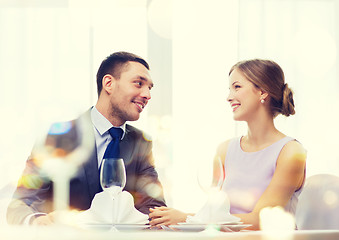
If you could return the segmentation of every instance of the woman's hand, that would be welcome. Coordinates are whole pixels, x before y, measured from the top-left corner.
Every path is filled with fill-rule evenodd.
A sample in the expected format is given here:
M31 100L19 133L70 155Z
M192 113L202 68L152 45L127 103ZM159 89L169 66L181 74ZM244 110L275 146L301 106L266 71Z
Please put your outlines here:
M150 208L150 212L149 216L151 220L150 225L158 227L161 225L166 225L166 226L170 225L174 225L180 222L185 222L188 215L192 215L180 211L175 209L162 206L163 207L160 207Z

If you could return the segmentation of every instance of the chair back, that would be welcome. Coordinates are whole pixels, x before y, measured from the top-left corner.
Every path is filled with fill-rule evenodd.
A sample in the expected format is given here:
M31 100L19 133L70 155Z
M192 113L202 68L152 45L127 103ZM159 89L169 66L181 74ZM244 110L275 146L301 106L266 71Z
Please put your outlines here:
M320 230L335 229L339 230L339 177L334 175L326 174L317 174L319 175L314 175L307 178L305 184L304 188L300 194L295 216L297 228L303 230Z

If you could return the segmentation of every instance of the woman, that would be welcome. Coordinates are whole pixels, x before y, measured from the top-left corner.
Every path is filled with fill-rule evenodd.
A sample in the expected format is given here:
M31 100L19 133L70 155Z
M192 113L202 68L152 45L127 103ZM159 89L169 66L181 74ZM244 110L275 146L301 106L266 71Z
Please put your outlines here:
M299 194L304 183L305 173L306 152L299 142L277 130L274 124L274 118L279 114L289 116L295 113L294 107L293 94L291 90L285 82L283 72L279 65L272 61L255 59L239 62L232 67L229 74L229 86L230 92L227 100L230 104L233 111L233 116L236 121L246 121L248 126L247 135L225 141L218 146L216 158L222 159L225 170L225 178L222 188L228 195L230 202L230 213L240 218L242 222L253 225L250 229L259 230L259 213L262 208L273 206L281 206L287 211L294 214ZM165 207L151 209L150 218L150 224L155 226L175 224L179 222L184 222L189 214Z

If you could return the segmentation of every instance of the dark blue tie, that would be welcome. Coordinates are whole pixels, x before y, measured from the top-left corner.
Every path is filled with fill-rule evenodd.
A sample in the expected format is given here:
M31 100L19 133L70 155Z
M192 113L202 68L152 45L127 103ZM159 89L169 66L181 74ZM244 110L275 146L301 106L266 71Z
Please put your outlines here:
M113 127L109 129L109 132L112 138L111 142L108 145L103 157L104 159L109 158L120 158L120 154L119 143L123 133L123 131L121 128L117 128Z

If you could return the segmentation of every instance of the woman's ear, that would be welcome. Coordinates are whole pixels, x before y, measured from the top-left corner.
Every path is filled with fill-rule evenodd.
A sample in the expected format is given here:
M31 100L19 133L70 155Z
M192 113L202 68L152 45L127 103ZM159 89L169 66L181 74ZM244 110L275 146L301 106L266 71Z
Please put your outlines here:
M108 74L107 74L103 77L102 82L102 89L109 94L111 93L114 85L114 77L112 75Z
M261 95L260 93L261 97L262 100L267 100L268 94L266 91L262 90L261 91Z

